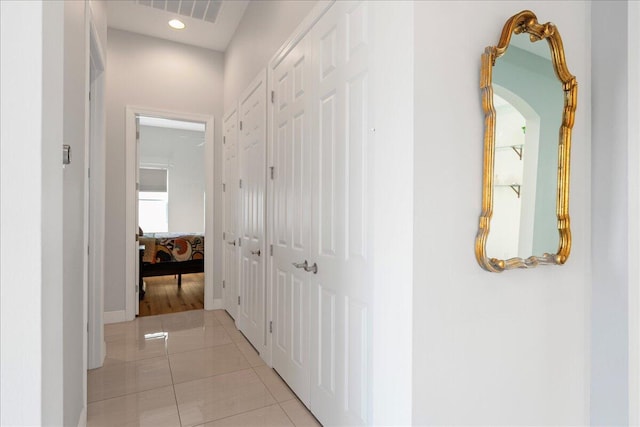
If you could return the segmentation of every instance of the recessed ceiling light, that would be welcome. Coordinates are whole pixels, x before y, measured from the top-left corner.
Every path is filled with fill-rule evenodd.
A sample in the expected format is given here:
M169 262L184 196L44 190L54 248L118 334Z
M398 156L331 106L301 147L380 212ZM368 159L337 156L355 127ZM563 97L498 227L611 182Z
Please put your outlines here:
M185 24L181 21L177 19L173 19L168 22L168 23L170 27L180 30L185 28Z

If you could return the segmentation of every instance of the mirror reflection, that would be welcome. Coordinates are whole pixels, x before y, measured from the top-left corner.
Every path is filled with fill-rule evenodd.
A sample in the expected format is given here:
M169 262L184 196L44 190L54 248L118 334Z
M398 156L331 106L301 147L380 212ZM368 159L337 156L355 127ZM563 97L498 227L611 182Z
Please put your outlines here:
M494 107L496 112L494 172L493 178L493 213L490 232L486 244L486 251L489 258L507 259L518 257L541 256L546 253L554 254L558 251L559 237L556 209L556 201L558 185L558 142L563 114L564 96L562 85L555 73L547 40L531 42L528 34L513 34L510 45L504 55L496 59L493 74Z

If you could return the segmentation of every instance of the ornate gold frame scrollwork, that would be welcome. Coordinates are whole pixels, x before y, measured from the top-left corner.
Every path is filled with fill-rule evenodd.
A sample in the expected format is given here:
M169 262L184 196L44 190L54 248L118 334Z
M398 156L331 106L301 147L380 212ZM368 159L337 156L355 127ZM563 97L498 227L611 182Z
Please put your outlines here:
M569 207L570 156L572 128L574 123L577 100L577 80L568 70L561 38L556 27L552 23L539 24L536 16L533 12L526 10L511 17L504 26L498 45L487 47L481 59L481 91L483 108L485 115L483 181L482 211L475 243L475 252L477 260L481 267L490 272L501 272L507 269L535 267L539 264L564 264L570 254L571 242ZM493 186L496 114L493 101L492 70L496 59L503 55L508 47L513 32L517 34L528 33L532 42L546 39L549 44L554 69L557 76L562 83L564 94L564 105L562 123L559 134L558 157L558 179L556 205L559 235L559 245L557 254L544 254L540 257L534 256L525 259L516 257L506 260L486 257L486 242L489 234L491 217L493 212Z

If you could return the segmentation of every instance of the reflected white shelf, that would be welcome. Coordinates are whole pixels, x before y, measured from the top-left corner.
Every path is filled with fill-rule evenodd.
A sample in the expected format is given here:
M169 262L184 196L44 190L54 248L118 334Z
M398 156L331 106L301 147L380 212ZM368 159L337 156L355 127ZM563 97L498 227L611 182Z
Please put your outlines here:
M517 154L520 160L522 160L523 148L523 144L515 144L513 145L498 146L497 145L496 150L502 151L511 149L512 150Z
M515 183L511 183L513 184L494 184L495 187L509 187L516 193L518 198L520 198L521 194L521 184Z

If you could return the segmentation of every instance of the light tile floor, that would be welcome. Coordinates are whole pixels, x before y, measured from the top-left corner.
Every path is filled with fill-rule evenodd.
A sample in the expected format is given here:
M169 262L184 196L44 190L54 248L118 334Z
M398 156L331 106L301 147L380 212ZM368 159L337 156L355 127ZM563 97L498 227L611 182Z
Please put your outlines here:
M274 371L265 364L254 349L236 328L231 317L223 310L208 311L196 310L171 314L139 318L131 322L105 325L105 339L107 343L107 353L104 367L88 371L88 426L182 426L201 426L205 427L224 426L320 426L315 419Z

